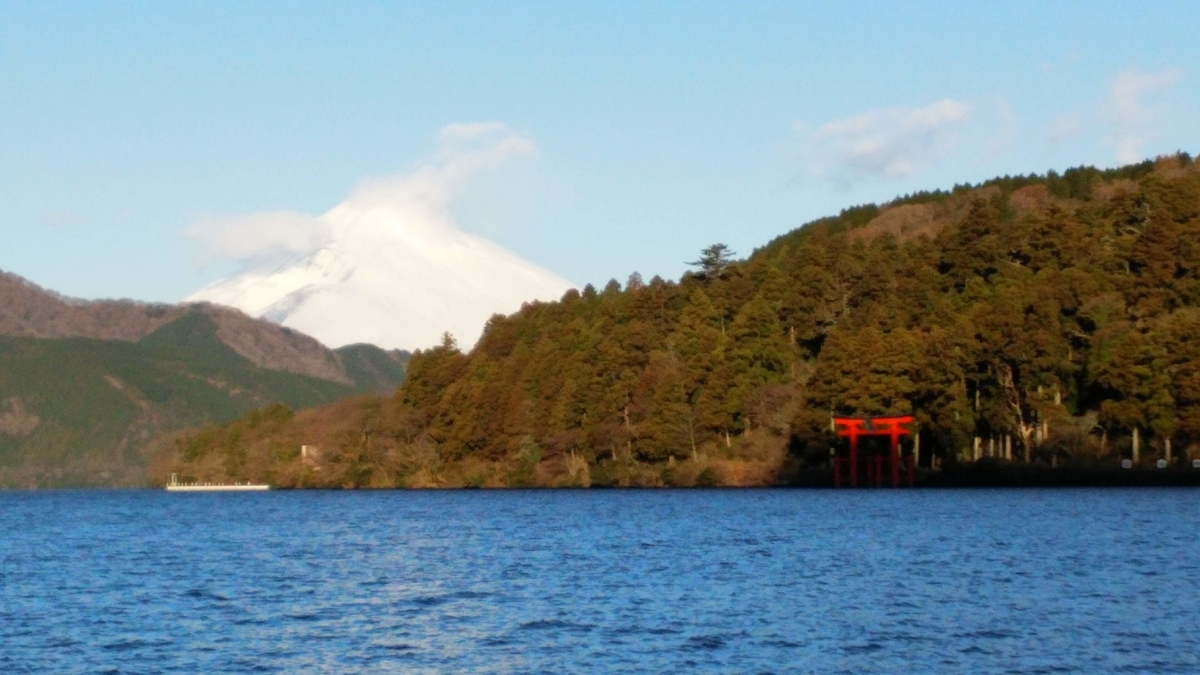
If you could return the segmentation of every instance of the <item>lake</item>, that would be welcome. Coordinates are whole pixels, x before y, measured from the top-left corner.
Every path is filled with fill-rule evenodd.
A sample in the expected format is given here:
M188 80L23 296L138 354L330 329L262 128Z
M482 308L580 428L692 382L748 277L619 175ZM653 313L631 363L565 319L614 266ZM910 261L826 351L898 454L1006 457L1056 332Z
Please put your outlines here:
M0 672L114 673L391 672L1067 673L1200 673L1200 489L1028 490L784 490L285 492L238 494L170 494L160 491L0 492Z

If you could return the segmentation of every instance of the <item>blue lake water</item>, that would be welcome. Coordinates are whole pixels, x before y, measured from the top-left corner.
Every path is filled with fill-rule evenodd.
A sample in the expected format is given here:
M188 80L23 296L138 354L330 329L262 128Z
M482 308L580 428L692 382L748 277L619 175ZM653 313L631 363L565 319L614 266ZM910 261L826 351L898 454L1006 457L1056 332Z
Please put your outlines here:
M0 673L197 672L452 672L1009 673L1200 673L1200 489L1121 490L630 491L286 492L239 494L168 494L160 491L0 493Z

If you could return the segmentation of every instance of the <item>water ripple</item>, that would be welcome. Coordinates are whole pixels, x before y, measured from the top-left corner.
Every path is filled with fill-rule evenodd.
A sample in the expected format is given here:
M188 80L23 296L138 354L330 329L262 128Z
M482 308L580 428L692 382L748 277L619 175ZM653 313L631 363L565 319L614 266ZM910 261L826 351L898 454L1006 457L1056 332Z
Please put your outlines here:
M698 491L297 493L169 495L159 491L0 493L0 672L221 672L439 672L1154 673L1200 673L1200 539L1200 490L734 491Z

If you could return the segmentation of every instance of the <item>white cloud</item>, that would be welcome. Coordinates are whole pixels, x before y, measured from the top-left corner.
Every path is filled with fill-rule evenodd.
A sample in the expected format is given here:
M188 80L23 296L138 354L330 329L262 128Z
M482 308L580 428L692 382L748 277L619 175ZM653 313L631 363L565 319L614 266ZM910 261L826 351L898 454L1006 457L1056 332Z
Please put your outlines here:
M530 140L517 134L501 123L457 123L446 126L439 133L440 147L431 160L422 164L412 171L387 177L363 179L346 201L361 207L369 205L386 206L412 212L415 218L438 222L442 226L457 226L449 210L483 175L509 166L512 161L537 157L537 149Z
M849 181L865 176L906 177L929 165L953 146L952 129L968 118L971 108L966 104L949 98L924 107L880 109L823 124L812 133L809 139L815 159L813 173Z
M1122 163L1131 163L1144 159L1141 148L1153 135L1153 126L1159 115L1158 111L1144 100L1148 96L1173 86L1183 78L1183 72L1178 69L1168 69L1155 73L1144 73L1131 68L1117 75L1111 86L1106 108L1106 113L1113 128L1110 140L1116 149L1117 160Z
M451 208L483 174L508 166L513 160L536 157L537 150L533 142L499 122L449 124L438 133L439 146L433 156L410 171L390 176L361 179L344 201L323 215L317 216L290 211L272 211L226 217L207 217L196 220L183 229L183 234L199 244L199 262L229 261L256 263L308 254L324 246L336 237L334 221L328 215L341 210L366 210L385 208L402 215L407 228L433 230L458 230Z
M327 238L326 228L316 219L306 214L289 211L271 211L228 217L207 217L199 219L185 227L183 233L198 243L201 249L198 258L204 263L220 260L246 261L272 258L281 255L305 253L315 249Z

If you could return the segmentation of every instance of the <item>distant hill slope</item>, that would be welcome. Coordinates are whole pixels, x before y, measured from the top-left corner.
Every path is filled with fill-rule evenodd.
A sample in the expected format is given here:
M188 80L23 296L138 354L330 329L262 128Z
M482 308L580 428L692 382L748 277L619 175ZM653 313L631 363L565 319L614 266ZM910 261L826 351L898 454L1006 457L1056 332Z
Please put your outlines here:
M195 311L165 325L138 342L78 338L46 339L0 336L0 487L111 485L141 484L139 447L156 434L173 429L232 419L253 409L279 401L293 408L322 404L355 391L351 385L307 376L259 368L217 339L218 326L206 313Z
M398 350L384 350L374 345L364 344L354 344L341 347L335 351L346 374L359 390L382 391L393 391L405 377L407 365L410 356L409 352Z
M333 351L310 336L265 320L253 318L236 309L207 303L155 304L123 300L83 300L65 297L13 274L0 271L0 336L43 338L84 338L135 342L190 312L200 311L213 319L218 340L255 365L270 370L284 371L352 385L358 389L388 390L396 387L403 378L408 353L401 350L384 350L372 345L352 345ZM354 363L355 371L367 378L360 381L350 374L342 358L344 352ZM362 370L366 362L375 363L376 367Z
M306 335L213 304L154 305L123 301L81 301L64 298L15 276L0 272L0 487L128 486L144 482L141 450L147 440L162 433L191 426L229 421L254 409L280 403L292 408L316 406L359 392L394 390L404 377L408 353L357 344L333 351Z

